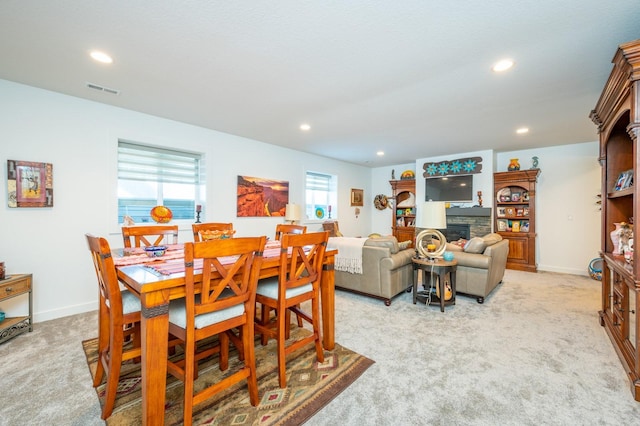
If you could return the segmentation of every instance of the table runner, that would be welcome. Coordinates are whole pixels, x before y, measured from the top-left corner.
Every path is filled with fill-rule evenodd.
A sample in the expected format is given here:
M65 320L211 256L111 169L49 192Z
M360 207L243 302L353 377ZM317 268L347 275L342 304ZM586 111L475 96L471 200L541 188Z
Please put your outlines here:
M177 273L184 273L185 269L184 262L184 251L182 251L182 256L167 258L166 255L162 257L162 263L157 263L146 265L149 268L162 275L169 275ZM264 257L277 257L280 253L280 241L270 241L265 246L263 254ZM237 256L230 256L226 257L220 258L222 264L233 263L237 258ZM194 259L194 270L202 270L203 263L202 259Z
M142 247L130 248L126 248L112 251L115 266L123 266L148 263L168 260L173 259L180 259L184 258L184 244L174 244L172 245L167 245L167 250L163 256L159 257L149 257Z

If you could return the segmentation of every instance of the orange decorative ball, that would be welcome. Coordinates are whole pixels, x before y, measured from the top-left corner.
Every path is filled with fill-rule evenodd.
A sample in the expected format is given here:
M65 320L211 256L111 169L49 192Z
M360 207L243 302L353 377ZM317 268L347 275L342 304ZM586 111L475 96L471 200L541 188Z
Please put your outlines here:
M155 222L160 223L167 223L171 220L173 216L172 211L168 208L164 206L157 206L152 209L150 213L151 217Z

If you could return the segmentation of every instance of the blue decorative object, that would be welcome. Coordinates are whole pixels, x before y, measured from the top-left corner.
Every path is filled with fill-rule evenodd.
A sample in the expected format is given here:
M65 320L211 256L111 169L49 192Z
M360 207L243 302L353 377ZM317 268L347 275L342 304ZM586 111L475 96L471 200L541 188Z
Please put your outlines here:
M148 247L144 247L144 249L148 257L160 257L164 255L168 247L164 246L146 246Z
M446 261L451 261L454 259L454 255L453 252L449 251L445 251L443 254L443 259Z
M481 173L482 169L482 157L473 157L471 158L462 158L449 161L445 161L428 163L424 163L423 168L424 172L423 177L432 177L437 175L442 176L446 176L462 174L472 174Z
M0 311L0 322L4 321L5 317L5 313L2 311Z

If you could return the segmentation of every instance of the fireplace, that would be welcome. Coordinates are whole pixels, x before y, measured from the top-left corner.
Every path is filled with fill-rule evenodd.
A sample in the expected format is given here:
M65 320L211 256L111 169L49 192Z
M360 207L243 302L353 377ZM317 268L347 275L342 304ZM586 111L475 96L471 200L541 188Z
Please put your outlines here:
M450 242L459 240L460 239L466 239L466 240L470 239L470 224L447 224L447 228L441 231L446 238L446 240Z
M453 235L450 239L447 232L447 241L455 241L460 238L469 239L475 237L480 237L492 232L491 219L491 208L474 207L466 208L453 207L447 209L447 231L450 229L457 229L464 226L468 230L467 237L461 237L457 238Z

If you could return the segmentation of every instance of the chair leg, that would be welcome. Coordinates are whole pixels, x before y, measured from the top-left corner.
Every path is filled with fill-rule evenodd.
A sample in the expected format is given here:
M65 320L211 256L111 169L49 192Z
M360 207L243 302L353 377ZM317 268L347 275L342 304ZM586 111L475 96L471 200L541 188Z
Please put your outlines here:
M111 342L108 353L107 380L104 403L102 414L102 419L105 420L111 415L113 410L118 387L122 361L122 348L123 346L122 335L118 336L112 336Z
M190 426L192 423L193 401L195 366L195 343L192 341L185 341L184 349L185 353L184 374L184 387L183 410L183 424L186 426Z
M268 325L270 317L270 307L267 306L263 304L261 307L261 323L264 327L268 327ZM262 333L261 336L261 345L263 346L267 345L268 341L268 336L266 333Z
M277 317L277 356L278 368L279 382L280 388L286 388L286 355L285 350L286 330L285 323L286 315L280 315L281 311ZM283 308L282 311L288 311Z
M255 355L254 339L253 324L250 322L241 326L242 346L242 351L244 354L244 360L245 368L249 368L249 374L247 378L247 383L251 406L258 406L259 401Z
M322 341L320 327L320 320L319 299L319 295L315 295L317 296L312 299L312 320L313 330L315 337L315 344L318 362L324 362L324 353L322 345Z

